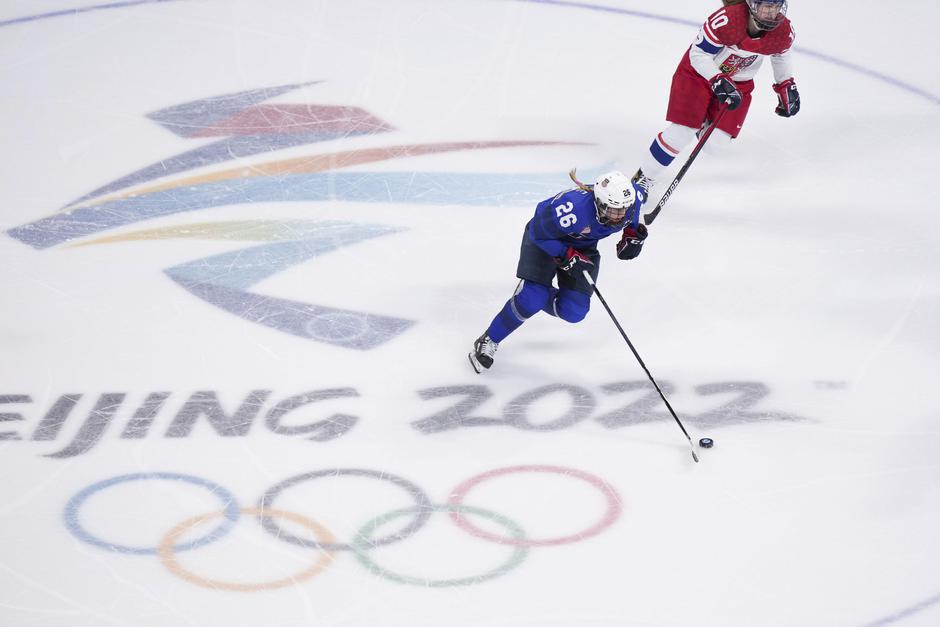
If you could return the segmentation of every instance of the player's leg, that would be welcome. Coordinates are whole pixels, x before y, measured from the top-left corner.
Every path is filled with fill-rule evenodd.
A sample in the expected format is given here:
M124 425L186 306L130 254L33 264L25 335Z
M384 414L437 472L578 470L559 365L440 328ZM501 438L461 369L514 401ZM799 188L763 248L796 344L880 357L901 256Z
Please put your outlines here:
M739 107L732 111L727 111L722 118L718 126L705 146L703 151L710 154L722 154L725 149L740 133L752 102L752 92L754 88L754 80L735 83L742 97L742 101ZM710 123L717 115L720 104L714 99L708 107L706 123Z
M561 319L571 323L577 323L584 319L590 308L590 300L593 293L593 286L581 275L572 277L562 273L558 277L559 288L549 304L550 311L546 308L547 312ZM588 256L593 263L589 270L592 280L596 281L599 275L600 263L600 254L595 248L581 251Z
M726 132L720 129L715 129L707 143L703 146L702 153L709 155L710 157L719 156L726 154L727 148L731 145L733 138Z
M512 296L494 318L485 334L495 343L501 342L531 317L546 307L557 290L552 287L530 281L521 280Z
M695 139L697 128L673 123L669 123L666 128L655 137L646 156L641 163L640 170L634 177L634 182L645 187L649 191L657 179L669 167L680 152Z
M529 318L545 308L557 290L553 287L525 280L521 280L512 296L494 318L485 332L474 343L469 359L477 374L492 366L497 348L502 341L522 325Z
M673 77L666 117L668 124L666 128L655 137L641 163L640 169L634 177L634 182L645 187L648 191L684 148L694 141L696 132L704 122L710 103L715 100L707 82L686 64L682 62Z
M561 288L555 302L555 309L559 318L571 323L576 323L582 321L586 316L590 308L590 295L571 289Z
M557 292L552 285L557 269L554 259L533 243L524 232L520 252L520 256L517 268L517 276L520 280L516 290L492 321L487 329L475 342L468 358L478 374L492 366L498 345L533 315L546 308Z

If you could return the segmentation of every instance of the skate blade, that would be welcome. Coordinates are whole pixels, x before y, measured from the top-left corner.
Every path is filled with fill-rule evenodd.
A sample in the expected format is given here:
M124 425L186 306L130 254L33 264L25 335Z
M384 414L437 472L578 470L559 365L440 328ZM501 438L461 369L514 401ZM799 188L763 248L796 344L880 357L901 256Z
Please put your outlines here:
M481 365L474 357L473 351L468 354L468 358L473 368L477 374L481 374L483 371L482 363Z

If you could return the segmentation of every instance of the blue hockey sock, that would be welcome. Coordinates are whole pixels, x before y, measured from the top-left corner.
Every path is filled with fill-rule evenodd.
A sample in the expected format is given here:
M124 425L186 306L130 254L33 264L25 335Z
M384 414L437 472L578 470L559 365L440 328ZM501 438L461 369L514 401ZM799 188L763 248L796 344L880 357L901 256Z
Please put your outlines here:
M499 343L518 328L530 317L542 309L557 290L550 287L528 281L522 281L515 294L507 302L491 323L486 333L494 341Z

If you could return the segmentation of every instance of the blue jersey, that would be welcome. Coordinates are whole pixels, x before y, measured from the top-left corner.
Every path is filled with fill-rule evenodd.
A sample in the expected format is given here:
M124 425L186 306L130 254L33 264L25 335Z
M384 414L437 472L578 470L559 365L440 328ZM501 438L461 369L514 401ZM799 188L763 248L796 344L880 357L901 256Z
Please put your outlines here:
M598 221L593 192L576 188L561 193L538 204L533 217L526 227L529 236L537 246L553 257L564 257L568 248L585 249L596 247L598 241L620 231L627 225L631 225L635 228L639 222L641 195L637 195L636 204L628 212L628 221L615 227L608 227Z

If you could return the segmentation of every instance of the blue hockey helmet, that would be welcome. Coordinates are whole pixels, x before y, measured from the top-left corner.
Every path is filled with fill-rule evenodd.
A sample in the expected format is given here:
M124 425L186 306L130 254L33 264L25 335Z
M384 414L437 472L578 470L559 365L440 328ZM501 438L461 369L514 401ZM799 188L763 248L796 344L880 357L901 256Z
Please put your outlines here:
M764 30L773 30L782 23L785 18L788 4L787 0L746 0L751 16L759 29Z

